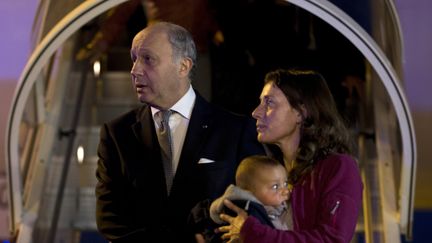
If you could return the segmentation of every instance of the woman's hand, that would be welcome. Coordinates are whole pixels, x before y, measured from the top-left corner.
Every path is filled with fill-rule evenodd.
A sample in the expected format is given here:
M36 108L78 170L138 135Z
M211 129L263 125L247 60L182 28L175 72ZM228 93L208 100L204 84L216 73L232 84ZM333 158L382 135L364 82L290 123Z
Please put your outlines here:
M229 225L219 227L218 230L219 232L223 232L222 239L229 239L228 243L239 242L240 238L240 232L245 220L246 220L248 216L246 211L238 207L228 200L224 200L224 205L236 213L237 215L236 217L232 217L228 215L224 214L221 214L220 217L225 222L229 223Z
M201 234L195 234L195 237L196 243L205 243L205 240L203 235Z

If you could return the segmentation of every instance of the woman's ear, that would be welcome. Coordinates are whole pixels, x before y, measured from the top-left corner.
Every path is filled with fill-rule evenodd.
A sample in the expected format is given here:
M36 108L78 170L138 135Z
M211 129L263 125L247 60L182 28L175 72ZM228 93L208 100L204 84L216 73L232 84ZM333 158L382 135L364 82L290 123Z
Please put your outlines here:
M300 107L300 110L297 110L297 124L298 124L302 123L307 116L307 110L304 104L303 103Z
M189 58L183 58L180 62L179 70L179 74L181 77L185 77L188 76L192 68L193 64L192 60Z

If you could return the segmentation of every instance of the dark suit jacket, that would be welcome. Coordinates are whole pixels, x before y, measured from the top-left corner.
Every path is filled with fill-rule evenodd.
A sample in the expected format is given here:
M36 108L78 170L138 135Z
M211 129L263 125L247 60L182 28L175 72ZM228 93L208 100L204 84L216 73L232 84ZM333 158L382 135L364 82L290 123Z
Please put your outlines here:
M113 242L192 242L193 233L187 226L187 219L191 209L200 201L208 198L212 200L222 195L228 185L234 183L235 171L239 162L246 156L264 153L262 145L257 142L255 125L252 119L232 114L215 107L206 101L197 94L176 174L173 182L172 191L168 197L167 194L159 146L149 106L145 105L126 114L106 124L101 128L100 141L98 149L99 162L96 174L98 181L96 188L97 204L97 223L99 231L109 240ZM207 164L198 164L199 158L207 158L216 162Z

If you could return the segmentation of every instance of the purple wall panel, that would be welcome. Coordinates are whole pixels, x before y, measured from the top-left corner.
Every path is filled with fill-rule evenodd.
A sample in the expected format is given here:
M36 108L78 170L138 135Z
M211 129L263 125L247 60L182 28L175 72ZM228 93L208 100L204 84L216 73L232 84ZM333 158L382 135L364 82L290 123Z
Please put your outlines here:
M432 111L432 25L432 1L428 0L397 0L396 4L400 18L402 27L404 42L404 56L405 88L408 100L412 109L422 111Z
M18 80L19 76L21 73L30 54L30 50L31 42L30 44L31 29L37 5L39 1L37 0L0 0L0 31L1 35L0 42L0 82L6 82L3 80Z

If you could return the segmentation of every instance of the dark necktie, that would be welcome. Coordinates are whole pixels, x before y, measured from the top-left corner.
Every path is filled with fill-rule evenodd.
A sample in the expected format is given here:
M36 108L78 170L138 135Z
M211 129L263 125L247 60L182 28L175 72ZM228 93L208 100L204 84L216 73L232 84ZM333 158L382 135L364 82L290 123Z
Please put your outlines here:
M168 195L169 195L171 188L174 175L172 160L173 154L173 147L172 142L171 131L169 125L169 118L172 113L172 110L163 110L158 112L159 116L160 123L159 128L159 142L161 149L162 160L164 168L166 182Z

